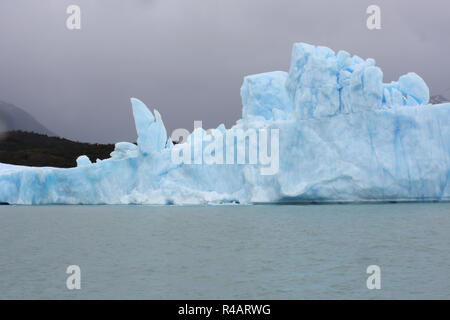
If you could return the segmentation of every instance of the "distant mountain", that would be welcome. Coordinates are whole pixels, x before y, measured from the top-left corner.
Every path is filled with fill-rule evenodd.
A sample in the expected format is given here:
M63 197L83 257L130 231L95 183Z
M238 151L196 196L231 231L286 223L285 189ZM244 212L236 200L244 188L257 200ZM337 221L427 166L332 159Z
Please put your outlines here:
M46 135L20 131L12 131L4 134L3 139L0 139L0 163L41 167L46 166L59 167L63 168L76 167L76 158L81 155L87 155L93 163L98 159L105 159L110 157L110 153L114 150L114 145L110 144L93 144L76 142L65 139L54 137L49 137Z
M0 132L13 131L18 130L37 133L52 136L57 136L45 127L35 119L28 113L20 108L14 105L4 102L0 101Z
M441 95L435 95L430 97L430 103L435 104L440 104L450 102L450 100Z

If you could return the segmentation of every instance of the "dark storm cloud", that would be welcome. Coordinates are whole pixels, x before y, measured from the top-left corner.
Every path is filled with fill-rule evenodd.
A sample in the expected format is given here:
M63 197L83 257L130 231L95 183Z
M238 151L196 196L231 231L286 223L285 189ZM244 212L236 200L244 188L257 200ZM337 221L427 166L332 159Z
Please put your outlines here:
M51 130L65 137L86 141L112 142L124 140L134 141L136 137L129 100L132 96L140 98L151 108L158 108L169 131L179 127L191 128L194 120L203 120L204 128L215 127L223 122L229 127L240 117L241 109L239 90L244 75L288 68L292 44L299 41L329 46L335 50L343 49L364 58L373 57L385 73L385 81L396 80L400 75L410 71L418 72L427 82L434 93L450 94L450 66L446 61L450 54L448 15L450 4L441 0L416 1L408 0L317 0L313 1L273 0L167 0L155 1L135 0L131 1L111 0L49 0L43 1L1 0L0 8L0 99L23 107ZM66 9L69 4L78 4L82 11L82 30L70 31L65 28ZM366 27L366 8L371 4L378 4L382 10L382 30L370 32Z

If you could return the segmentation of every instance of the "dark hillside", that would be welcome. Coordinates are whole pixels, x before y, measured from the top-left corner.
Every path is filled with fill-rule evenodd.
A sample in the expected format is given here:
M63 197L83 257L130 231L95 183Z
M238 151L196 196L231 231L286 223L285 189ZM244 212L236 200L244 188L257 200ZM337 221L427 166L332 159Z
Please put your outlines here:
M93 144L76 142L65 139L40 134L21 131L11 131L4 134L0 134L0 162L2 163L31 166L48 166L66 168L75 167L77 157L81 155L87 155L93 163L97 158L102 159L110 158L110 154L114 149L114 145Z

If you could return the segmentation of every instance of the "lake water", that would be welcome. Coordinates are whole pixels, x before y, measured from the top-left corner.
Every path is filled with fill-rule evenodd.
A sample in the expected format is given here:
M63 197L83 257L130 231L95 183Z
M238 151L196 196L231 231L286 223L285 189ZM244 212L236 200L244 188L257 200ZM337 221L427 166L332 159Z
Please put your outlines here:
M0 299L94 299L98 298L167 299L406 299L450 298L450 203L432 204L325 205L293 206L223 206L201 207L151 206L0 206ZM66 267L77 264L81 269L81 290L67 290L66 285ZM381 290L368 290L366 268L371 265L378 265L381 269Z

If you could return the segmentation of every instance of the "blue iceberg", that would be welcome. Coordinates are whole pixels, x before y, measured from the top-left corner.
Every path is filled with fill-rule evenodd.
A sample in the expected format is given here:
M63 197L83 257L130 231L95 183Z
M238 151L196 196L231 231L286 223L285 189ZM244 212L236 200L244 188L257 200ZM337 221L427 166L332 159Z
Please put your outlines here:
M242 117L230 130L221 125L208 133L201 128L195 129L183 143L174 144L168 136L160 114L155 109L152 113L139 99L131 99L138 138L137 145L125 142L117 143L109 159L93 162L85 156L77 158L77 167L68 169L26 167L0 164L0 201L15 204L213 204L235 203L244 204L300 202L421 201L450 201L450 104L429 105L429 88L417 74L410 73L389 84L383 83L383 74L372 59L363 60L344 51L335 54L331 49L299 43L294 45L289 72L272 72L245 77L241 90L243 108Z

